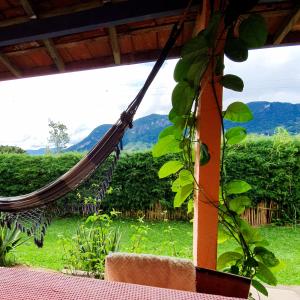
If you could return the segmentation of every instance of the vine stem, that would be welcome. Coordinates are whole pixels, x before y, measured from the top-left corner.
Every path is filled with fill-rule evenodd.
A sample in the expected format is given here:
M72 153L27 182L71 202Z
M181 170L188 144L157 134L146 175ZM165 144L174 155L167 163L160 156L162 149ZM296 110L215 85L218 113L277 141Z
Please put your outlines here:
M223 143L221 159L221 176L220 180L221 188L221 194L223 202L234 223L236 232L237 236L238 234L239 243L242 247L246 259L252 257L250 250L245 240L243 235L239 229L239 225L233 212L232 214L230 208L229 210L229 205L226 199L225 192L224 188L226 183L224 179L225 177L225 158L227 143L226 144L225 133L224 121L223 119L222 110L220 106L216 88L215 76L214 72L211 72L211 82L214 98L215 103L217 107L221 125L221 129L222 135L221 133ZM217 45L215 43L212 49L211 65L212 63L212 68L216 67L215 66L216 49ZM224 34L226 29L223 29L218 40L220 40Z

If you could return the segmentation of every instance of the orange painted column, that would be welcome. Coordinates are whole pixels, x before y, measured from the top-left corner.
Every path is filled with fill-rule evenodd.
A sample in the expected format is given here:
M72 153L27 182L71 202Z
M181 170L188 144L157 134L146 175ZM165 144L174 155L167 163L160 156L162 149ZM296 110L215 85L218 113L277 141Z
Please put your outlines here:
M219 193L220 167L221 128L220 116L218 108L218 104L222 108L222 86L216 83L216 92L218 100L217 106L211 82L212 80L212 65L210 65L204 79L201 83L201 92L199 100L199 107L197 117L197 134L199 139L208 146L210 157L210 161L204 166L200 166L199 159L200 148L197 145L196 154L195 177L201 189L195 192L194 201L194 206L193 241L194 243L193 248L194 262L196 266L213 269L216 269L217 253L218 213L216 206L214 205L218 205ZM198 18L197 31L199 31L207 25L207 18L210 10L209 1L204 0L202 12L200 18ZM214 78L217 83L219 78Z

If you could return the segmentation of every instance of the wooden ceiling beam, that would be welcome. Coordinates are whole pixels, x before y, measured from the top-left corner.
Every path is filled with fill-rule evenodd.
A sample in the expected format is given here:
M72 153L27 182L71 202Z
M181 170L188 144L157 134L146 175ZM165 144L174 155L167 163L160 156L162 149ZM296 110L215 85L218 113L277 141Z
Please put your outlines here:
M110 27L132 22L137 22L162 17L177 15L186 7L186 0L160 0L144 1L141 6L141 0L131 0L117 3L108 3L100 7L67 15L32 20L26 23L13 25L8 27L0 28L0 47L37 40L41 40L92 30L103 27ZM199 4L201 0L194 0L194 4Z
M295 24L297 23L300 18L300 7L299 5L295 11L294 11L292 15L287 18L286 19L284 23L278 32L275 34L273 42L274 45L278 45L281 44L284 39L287 35L292 29Z
M0 61L16 78L21 78L22 76L22 72L12 63L10 61L5 54L4 54L0 52Z
M44 39L43 42L47 50L55 64L57 68L60 72L64 72L65 70L65 65L63 60L57 50L54 44L52 39Z
M86 10L98 7L103 6L103 3L101 1L97 0L98 1L94 1L77 5L51 10L47 12L41 13L39 13L39 18L41 19L63 15L69 14ZM30 19L26 16L22 16L20 17L5 19L0 21L0 27L4 27L25 23L30 21ZM21 3L22 5L27 14L30 15L30 8L27 12L22 2ZM19 0L22 1L27 1L25 0Z
M173 24L165 24L163 25L162 25L132 30L128 32L119 32L118 35L120 37L128 37L146 33L150 32L154 33L166 30L171 30L173 26ZM76 46L77 45L86 43L91 42L102 42L106 40L107 40L107 36L98 36L100 37L88 38L76 41L66 42L60 43L55 45L56 49L67 48L71 48ZM11 56L15 56L24 55L28 53L31 53L35 51L40 51L46 48L42 46L41 47L31 48L26 49L7 52L5 52L6 55ZM194 21L188 21L184 23L189 26L194 24Z
M120 65L121 63L121 56L119 44L118 39L117 30L116 32L116 27L110 27L108 28L110 44L112 49L114 60L114 61L116 65Z

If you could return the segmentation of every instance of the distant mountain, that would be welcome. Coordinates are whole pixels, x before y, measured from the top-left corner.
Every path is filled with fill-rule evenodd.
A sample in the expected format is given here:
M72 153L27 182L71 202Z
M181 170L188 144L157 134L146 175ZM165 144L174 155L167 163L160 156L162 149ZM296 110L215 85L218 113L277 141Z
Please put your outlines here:
M38 149L30 149L26 150L27 153L31 155L41 155L45 154L46 150L46 148L40 148Z
M249 133L253 133L270 135L274 133L275 128L281 126L285 128L292 134L300 133L300 104L294 104L278 102L252 102L248 104L254 115L254 119L252 121L243 124L239 123L238 124L246 128ZM156 141L161 130L170 125L167 115L150 114L151 115L138 119L133 122L133 128L127 131L123 139L124 149L131 150L142 150L149 149ZM113 125L105 124L97 127L84 139L80 142L66 149L66 151L75 151L82 152L90 150L107 131ZM45 149L42 148L37 150L27 150L28 153L35 155L44 153ZM228 128L238 125L228 121L225 122L225 127Z
M133 128L126 132L122 142L125 149L130 150L140 150L149 149L157 140L157 138L161 130L170 125L168 118L169 117L165 115L151 114L151 115L138 119L133 122ZM80 142L66 149L66 151L76 151L81 152L90 150L97 142L109 129L112 125L108 124L104 124L99 126L92 131L87 137Z
M272 135L276 127L283 127L293 134L297 134L300 133L300 104L295 104L279 102L249 102L248 105L253 113L254 117L252 121L243 124L239 123L234 123L227 121L225 123L225 127L228 128L235 126L239 124L247 129L247 133L255 133L259 134Z

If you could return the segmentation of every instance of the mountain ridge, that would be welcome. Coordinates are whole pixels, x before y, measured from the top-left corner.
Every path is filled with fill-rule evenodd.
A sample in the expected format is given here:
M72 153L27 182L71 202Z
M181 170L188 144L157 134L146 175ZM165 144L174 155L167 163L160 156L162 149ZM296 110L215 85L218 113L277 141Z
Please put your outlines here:
M270 135L274 133L276 127L284 126L291 134L296 134L300 133L300 104L294 104L286 102L278 102L259 101L255 102L249 102L248 105L253 113L254 119L247 123L235 123L227 121L224 122L225 128L227 129L238 125L246 128L248 133L252 133ZM138 119L133 122L133 128L127 131L124 136L123 141L124 148L127 150L142 150L149 149L157 140L160 131L171 124L167 115L151 114L149 115ZM71 146L64 151L72 151L84 152L90 150L102 137L112 125L110 124L104 124L95 128L88 136L78 143ZM27 150L27 152L34 155L37 154L42 154L43 148L35 150Z

